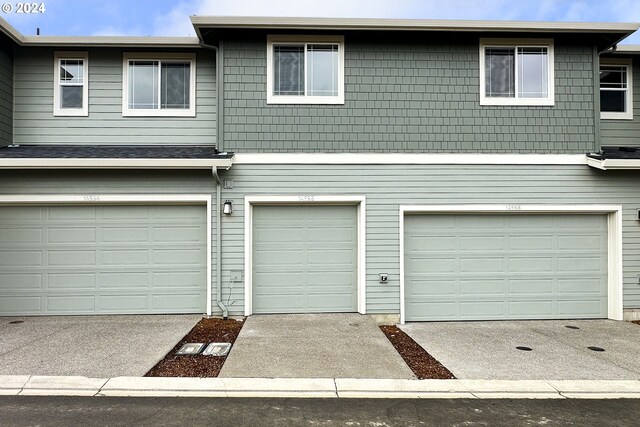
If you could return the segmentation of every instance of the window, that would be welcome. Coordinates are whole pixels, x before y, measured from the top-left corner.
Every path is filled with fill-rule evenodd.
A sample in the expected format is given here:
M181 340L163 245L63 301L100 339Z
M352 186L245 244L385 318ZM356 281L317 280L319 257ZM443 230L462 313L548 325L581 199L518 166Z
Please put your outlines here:
M602 59L600 67L600 110L602 119L633 119L632 81L631 80L632 73L631 64L631 60L623 59Z
M552 40L537 40L481 39L480 46L480 105L554 105L554 57Z
M142 54L125 54L123 68L123 116L195 116L195 78L195 54L166 54L162 55Z
M54 116L88 116L88 52L54 52L54 94L53 98L54 106L53 112Z
M267 103L274 104L344 104L344 44L343 37L330 37L318 36L310 37L276 36L269 36L267 42Z

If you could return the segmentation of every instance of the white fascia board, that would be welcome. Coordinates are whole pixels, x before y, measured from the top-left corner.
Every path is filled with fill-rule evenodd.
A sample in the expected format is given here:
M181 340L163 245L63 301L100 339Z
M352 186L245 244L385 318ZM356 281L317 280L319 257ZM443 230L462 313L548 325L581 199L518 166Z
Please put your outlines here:
M87 158L2 158L0 161L0 169L112 169L116 168L129 169L210 169L214 167L224 169L230 169L233 163L232 158L224 159L132 159Z
M307 164L366 165L587 165L587 156L583 154L455 154L371 153L248 153L244 154L235 154L233 164L298 164L303 165Z
M601 160L590 158L588 158L587 164L591 167L603 170L636 170L640 169L640 159L607 159Z
M120 47L124 46L133 47L154 47L201 48L198 37L161 37L143 36L139 37L119 36L86 36L82 37L72 36L23 36L20 44L24 46L62 46L85 47Z
M291 17L258 17L236 16L191 16L191 22L195 27L272 29L312 29L335 30L389 30L396 31L400 30L421 31L492 31L499 32L503 31L532 32L574 32L596 33L619 32L631 33L638 29L639 25L635 23L572 22L517 21L495 20L441 20L419 19L381 19L359 18L325 18Z

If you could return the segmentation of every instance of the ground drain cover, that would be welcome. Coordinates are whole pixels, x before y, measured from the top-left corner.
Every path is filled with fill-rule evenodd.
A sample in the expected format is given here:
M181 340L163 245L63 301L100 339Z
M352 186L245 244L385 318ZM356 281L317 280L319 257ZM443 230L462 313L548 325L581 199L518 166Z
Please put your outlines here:
M10 321L9 324L20 324L25 322L21 320L16 320L14 321Z
M532 351L532 348L524 346L516 346L516 349L524 351Z
M567 327L565 328L577 330L580 329L579 327L571 325L564 326Z
M231 343L210 343L205 349L202 354L209 356L226 356L229 352L231 348Z
M603 352L606 350L602 348L601 347L593 346L588 346L587 348L590 350L598 352Z
M185 343L176 353L176 355L195 355L199 354L205 345L204 343Z

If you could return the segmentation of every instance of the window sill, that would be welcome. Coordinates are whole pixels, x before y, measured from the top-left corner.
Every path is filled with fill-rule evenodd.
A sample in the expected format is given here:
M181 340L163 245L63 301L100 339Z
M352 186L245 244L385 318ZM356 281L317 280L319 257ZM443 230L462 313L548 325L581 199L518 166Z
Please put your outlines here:
M600 115L600 119L603 120L633 120L633 114L631 113L625 113L605 112L601 112Z
M53 114L54 117L88 117L88 110L86 109L56 109Z
M526 99L504 98L480 98L480 105L493 106L555 106L555 100L548 98L542 98L536 99L532 98Z
M344 104L344 96L329 97L307 96L267 96L267 104L302 104L311 105L315 104L320 105L337 105Z
M195 109L183 110L144 110L123 110L122 115L124 117L196 117Z

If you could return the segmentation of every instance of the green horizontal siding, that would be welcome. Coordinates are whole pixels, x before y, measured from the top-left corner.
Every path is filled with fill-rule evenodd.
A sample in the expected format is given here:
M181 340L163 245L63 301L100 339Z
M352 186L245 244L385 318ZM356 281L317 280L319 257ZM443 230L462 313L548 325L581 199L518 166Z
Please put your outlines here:
M624 303L626 308L640 307L640 224L636 219L636 209L640 209L640 193L635 172L608 173L594 170L585 166L449 166L445 165L419 166L385 166L267 165L263 166L237 165L223 175L223 179L234 179L234 190L223 190L222 198L234 201L234 213L223 217L222 283L225 301L231 301L231 312L241 314L243 307L243 283L230 283L229 276L231 270L244 270L244 195L363 195L367 197L366 235L367 265L366 277L367 295L367 310L371 313L397 313L399 309L399 205L471 203L527 204L619 204L623 206L623 221ZM377 273L389 273L389 284L379 284Z
M364 39L350 33L345 38L345 105L267 105L266 100L266 37L225 41L225 149L237 152L301 152L448 152L583 153L595 149L592 47L555 40L555 107L507 107L479 105L479 38L458 36L423 38L372 38L371 34Z
M199 50L196 57L196 117L122 117L122 49L89 49L89 117L53 117L53 49L43 48L16 49L15 62L15 142L21 144L48 144L52 143L83 144L215 144L216 112L215 60L212 52Z
M632 59L632 67L633 75L632 79L633 101L633 120L601 120L601 145L620 146L640 146L640 60L637 56ZM624 56L615 54L615 58L623 58Z
M0 146L11 145L13 138L13 61L12 54L0 48Z

